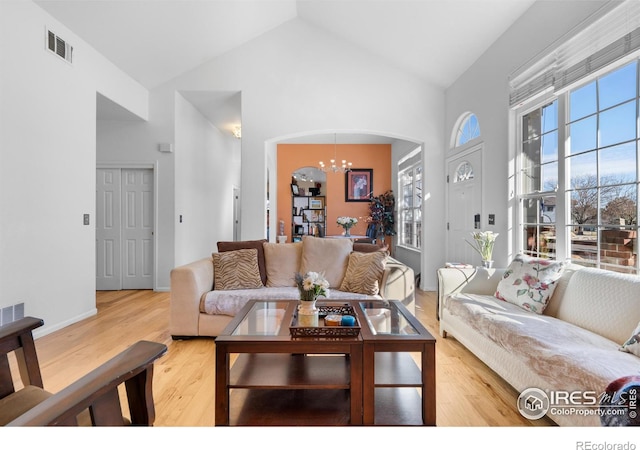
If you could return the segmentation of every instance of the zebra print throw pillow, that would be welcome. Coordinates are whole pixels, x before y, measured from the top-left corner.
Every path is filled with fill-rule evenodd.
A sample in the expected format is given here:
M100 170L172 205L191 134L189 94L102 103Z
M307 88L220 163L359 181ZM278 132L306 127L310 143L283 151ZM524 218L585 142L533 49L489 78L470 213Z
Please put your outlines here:
M378 295L380 286L379 283L383 275L388 257L388 252L381 251L367 253L357 252L352 252L349 256L348 264L345 276L339 290L342 291L370 295Z
M250 249L243 249L212 254L214 269L214 290L227 290L250 289L263 287L258 265L258 253L256 248Z

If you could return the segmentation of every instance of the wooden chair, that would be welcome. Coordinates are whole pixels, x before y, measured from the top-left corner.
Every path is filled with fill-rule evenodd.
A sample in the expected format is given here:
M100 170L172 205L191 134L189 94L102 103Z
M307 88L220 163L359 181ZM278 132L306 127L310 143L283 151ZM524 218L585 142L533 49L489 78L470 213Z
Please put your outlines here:
M87 425L98 426L139 425L152 426L155 419L155 412L152 392L153 362L167 352L167 345L146 341L139 341L59 392L52 394L44 390L32 331L44 324L41 319L27 317L0 327L0 425L15 426ZM19 374L11 374L8 354L14 352L23 386L17 390L13 380ZM130 418L124 418L118 388L124 382Z

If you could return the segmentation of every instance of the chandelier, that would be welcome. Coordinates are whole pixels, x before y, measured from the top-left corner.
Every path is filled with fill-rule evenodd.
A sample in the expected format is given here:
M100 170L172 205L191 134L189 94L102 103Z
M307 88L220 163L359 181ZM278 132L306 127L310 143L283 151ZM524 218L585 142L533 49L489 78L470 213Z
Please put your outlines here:
M319 170L324 172L341 173L345 173L351 171L352 163L344 159L342 160L340 165L336 164L337 158L337 138L335 133L334 135L334 158L329 161L330 165L327 166L323 161L319 161Z

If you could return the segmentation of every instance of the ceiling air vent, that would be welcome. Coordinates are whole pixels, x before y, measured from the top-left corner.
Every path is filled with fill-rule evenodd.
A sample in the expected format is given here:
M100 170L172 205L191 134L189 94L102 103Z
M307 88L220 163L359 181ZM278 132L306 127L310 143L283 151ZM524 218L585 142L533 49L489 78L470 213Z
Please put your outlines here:
M47 29L47 46L48 50L49 50L65 60L70 63L72 63L73 47L51 31Z

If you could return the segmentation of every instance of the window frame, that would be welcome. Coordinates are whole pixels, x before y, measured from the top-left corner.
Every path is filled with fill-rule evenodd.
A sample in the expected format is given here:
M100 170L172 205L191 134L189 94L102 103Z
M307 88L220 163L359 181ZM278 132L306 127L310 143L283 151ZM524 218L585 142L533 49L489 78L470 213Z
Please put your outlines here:
M422 167L422 161L420 160L398 171L398 200L397 204L398 224L398 233L397 246L420 251L422 243L422 190L424 183L424 171ZM406 207L404 200L404 187L406 186L403 182L404 174L412 172L411 190L412 188L412 207ZM410 226L412 230L412 242L409 244L405 242L405 211L412 210ZM416 183L415 170L420 168L420 189L417 188ZM416 220L418 213L420 218Z
M461 115L458 120L457 125L451 139L452 139L450 147L451 150L455 150L468 147L478 142L482 136L481 132L480 121L476 114L472 112L468 112ZM476 134L469 136L467 140L463 142L459 142L463 136L464 129L470 122L473 117L476 122L475 126Z
M618 272L640 274L640 259L638 253L638 219L640 211L640 119L640 52L635 52L632 58L625 58L555 93L551 92L522 104L512 112L512 123L515 128L515 159L514 182L515 187L514 206L516 227L513 238L516 252L526 252L524 233L526 227L523 201L544 197L550 193L543 190L537 192L525 192L523 165L524 157L524 134L523 117L551 102L557 101L558 158L558 187L556 191L556 246L554 259L566 261ZM636 200L636 223L626 226L637 233L634 248L635 264L631 266L618 265L602 261L603 230L613 229L618 225L606 224L602 217L602 211L606 205L599 196L603 185L599 177L604 163L600 158L600 153L621 143L603 144L597 139L595 149L589 150L595 153L596 188L598 195L597 218L594 226L596 233L595 259L579 259L574 257L572 243L571 232L576 226L571 218L572 202L571 194L577 190L571 185L570 160L571 156L588 152L579 152L571 153L569 146L570 125L583 118L570 120L570 94L595 82L596 101L599 102L598 90L599 80L635 61L636 65L635 81L636 85L635 110L636 134L634 138L636 162L636 179L624 185L635 186ZM625 101L613 106L602 107L597 103L594 115L597 119L596 134L600 137L600 114L627 102Z

